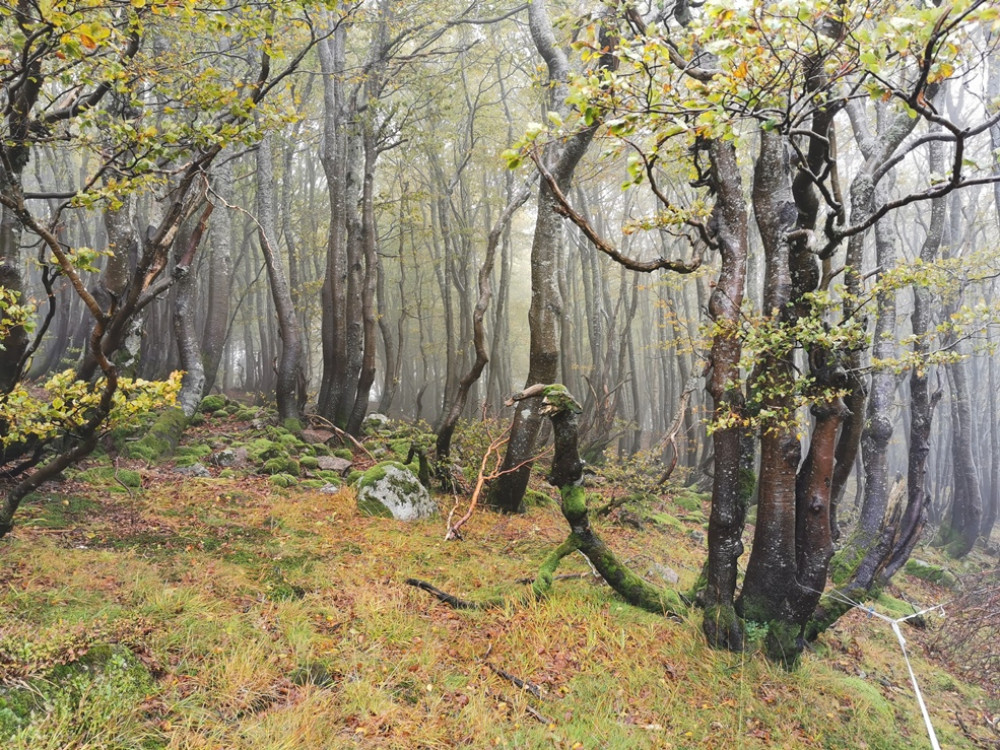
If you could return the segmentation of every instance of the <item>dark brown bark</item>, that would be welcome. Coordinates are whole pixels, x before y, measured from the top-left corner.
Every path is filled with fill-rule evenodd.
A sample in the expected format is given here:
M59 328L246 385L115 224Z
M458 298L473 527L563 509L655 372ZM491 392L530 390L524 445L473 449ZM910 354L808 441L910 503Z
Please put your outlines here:
M707 388L713 399L715 418L722 419L733 414L742 415L745 406L739 370L742 347L739 329L740 310L744 294L748 247L748 218L735 150L731 144L712 142L711 152L717 196L714 212L717 241L721 256L720 273L709 302L709 312L715 326L709 360L711 369ZM741 540L749 496L747 485L753 487L752 477L746 477L742 456L742 429L735 425L712 432L716 468L713 483L708 535L707 583L704 595L705 613L703 628L710 644L738 651L743 645L742 627L735 614L734 603L738 572L737 561L744 549Z
M770 622L788 619L787 602L796 584L796 474L801 454L790 405L794 377L793 349L785 346L764 353L751 378L751 388L760 389L760 406L776 416L761 422L761 454L758 505L754 541L738 606L743 617L758 622ZM794 225L796 214L782 136L776 133L762 133L760 153L756 162L753 191L754 213L761 235L765 256L764 312L771 326L779 329L790 322L792 290L788 234Z

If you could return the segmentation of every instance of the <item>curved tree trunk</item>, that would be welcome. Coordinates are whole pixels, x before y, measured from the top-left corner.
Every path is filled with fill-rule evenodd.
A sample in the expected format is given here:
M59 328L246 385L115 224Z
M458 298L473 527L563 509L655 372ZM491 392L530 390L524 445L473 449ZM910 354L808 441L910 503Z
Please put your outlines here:
M257 159L257 211L258 235L265 262L272 301L277 319L281 344L278 356L275 388L279 421L298 420L301 415L298 395L301 384L301 337L284 270L276 244L274 190L274 178L270 135L266 135L258 146Z
M531 303L529 311L529 369L526 386L554 381L558 373L562 306L557 281L559 249L563 240L562 218L555 211L557 201L547 181L543 180L539 190L536 221L531 253ZM541 424L541 417L533 406L517 408L511 429L511 436L502 466L504 473L491 488L487 503L506 513L520 512L530 473L536 438ZM553 109L562 107L562 92L569 73L566 56L556 42L544 0L537 0L529 5L529 24L533 40L548 69L549 79L553 84ZM575 169L589 146L598 127L596 123L557 144L549 144L543 159L563 193L567 192ZM602 56L601 66L608 67L614 63L610 54Z

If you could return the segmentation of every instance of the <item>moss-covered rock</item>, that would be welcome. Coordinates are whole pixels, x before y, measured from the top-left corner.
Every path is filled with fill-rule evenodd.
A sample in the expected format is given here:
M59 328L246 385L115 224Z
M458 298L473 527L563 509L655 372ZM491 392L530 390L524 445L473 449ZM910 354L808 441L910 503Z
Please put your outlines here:
M188 423L188 419L180 408L167 408L159 415L146 434L139 441L127 444L121 452L125 456L152 462L170 455L175 449Z
M299 458L299 463L302 468L310 470L314 470L318 468L319 462L315 456L309 455L304 455Z
M904 568L906 573L915 577L949 588L956 588L959 584L958 578L945 567L914 558L907 561Z
M353 454L351 450L346 448L340 448L333 451L332 455L336 457L348 460L353 461Z
M206 420L205 415L200 412L197 412L189 418L188 423L191 426L200 426L205 424Z
M296 435L298 435L303 431L303 426L300 420L296 418L291 418L283 420L282 425L283 429L289 433Z
M529 488L527 488L525 492L523 501L526 507L546 507L554 504L555 500L546 494L542 492Z
M349 472L346 478L346 483L350 485L356 484L362 477L364 473L358 470L353 470Z
M128 469L120 469L112 467L95 467L81 472L75 477L79 480L95 485L109 487L113 489L115 485L131 488L140 488L143 481L139 472Z
M383 462L372 467L362 474L355 484L359 511L364 515L372 516L391 517L405 521L417 520L429 517L436 512L436 508L427 490L420 482L418 477L406 466L397 462Z
M298 482L296 477L287 473L278 473L269 477L269 482L274 486L284 488L295 486Z
M203 398L197 410L203 413L213 413L224 409L226 405L226 400L224 396L218 395L209 395Z
M248 457L253 463L259 463L270 459L279 457L288 458L288 453L281 445L271 440L263 438L256 438L245 445Z
M241 421L251 421L257 417L258 412L255 410L246 408L239 409L232 415L234 419Z
M267 460L261 467L260 473L272 475L283 474L287 474L296 477L300 475L300 465L298 461L294 459L286 457L278 457Z
M297 484L304 489L317 490L322 488L328 484L325 480L319 479L304 479Z

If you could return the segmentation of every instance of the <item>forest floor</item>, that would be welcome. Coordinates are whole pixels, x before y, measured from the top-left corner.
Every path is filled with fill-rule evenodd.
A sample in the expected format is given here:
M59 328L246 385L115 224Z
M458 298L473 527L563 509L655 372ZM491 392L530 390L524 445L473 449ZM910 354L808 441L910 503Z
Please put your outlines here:
M469 599L516 591L568 531L555 504L536 506L523 516L505 517L478 510L457 541L443 541L451 496L440 497L440 517L415 524L359 516L351 489L329 494L246 472L179 477L170 462L152 466L118 459L117 471L138 470L138 488L77 474L33 497L23 508L16 531L0 544L0 747L13 748L398 748L495 747L528 748L918 748L930 746L903 657L889 623L859 610L848 615L817 643L796 672L786 673L752 650L738 655L707 648L697 612L678 622L631 608L591 574L583 557L568 558L559 572L579 575L558 581L546 601L487 611L453 611L403 581L410 576L424 579ZM928 651L951 621L932 614L925 629L902 629L942 748L1000 747L1000 700ZM691 585L703 560L705 510L691 512L689 492L682 508L669 493L642 512L643 528L597 521L599 531L638 573L676 571L681 588ZM920 607L951 602L957 592L900 573L889 597L873 607L898 617L903 598ZM220 416L186 436L190 443L246 440L249 424ZM952 570L961 575L997 565L979 550ZM940 561L935 550L920 547L916 556ZM87 466L112 466L107 456Z

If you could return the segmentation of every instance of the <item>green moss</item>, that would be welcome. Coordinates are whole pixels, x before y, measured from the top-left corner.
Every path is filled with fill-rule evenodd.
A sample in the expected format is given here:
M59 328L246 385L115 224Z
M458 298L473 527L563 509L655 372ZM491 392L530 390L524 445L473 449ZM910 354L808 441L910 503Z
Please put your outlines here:
M238 472L230 468L227 468L220 471L218 477L224 479L231 479L235 478L239 476Z
M82 520L92 516L99 510L99 504L95 501L84 497L72 496L46 495L44 498L34 493L25 499L25 505L31 505L33 512L33 517L25 524L32 527L43 528L66 528L78 523Z
M253 462L258 463L275 458L287 458L288 454L280 445L270 440L263 438L256 438L245 446L249 459Z
M299 462L294 459L283 457L270 458L261 466L260 473L273 475L286 474L296 477L300 475L300 467Z
M315 490L320 489L328 484L327 482L321 479L307 479L299 481L298 485L303 488Z
M205 424L206 420L205 416L201 412L197 412L189 418L189 425L194 426L200 426Z
M842 585L849 580L864 557L866 551L848 543L832 557L829 569L829 576L831 581L838 586Z
M677 495L672 498L675 504L682 509L688 511L702 511L704 499L702 495L686 491Z
M319 461L316 457L309 455L304 456L300 456L299 463L302 468L312 470L317 469L319 465Z
M135 443L127 444L121 453L128 457L141 459L150 462L160 459L172 453L175 449L188 423L188 419L180 408L169 408L162 411L144 437Z
M223 409L226 405L226 400L224 396L218 395L210 395L203 398L197 410L203 413L212 413Z
M526 507L546 507L554 504L554 500L548 494L528 488L525 492L523 501Z
M256 410L245 408L241 408L232 415L234 419L241 421L251 421L255 419L258 413Z
M768 631L764 641L765 654L772 662L782 665L785 669L792 670L797 666L802 648L802 643L800 638L801 628L794 624L778 620L774 620L768 623Z
M301 421L296 418L288 418L283 421L282 424L283 429L292 434L297 435L301 433L303 429Z
M872 719L876 725L891 726L895 724L895 714L891 705L877 688L871 684L857 677L851 676L843 676L840 681L840 687L850 694L851 701L854 705L854 712L862 714L873 714Z
M205 444L194 444L178 447L174 455L181 456L192 456L198 458L206 457L212 453L212 448Z
M228 402L225 408L226 413L231 416L235 415L236 413L240 411L242 407L238 403L234 402Z
M211 413L212 418L217 419L224 419L229 417L229 414L227 410L223 408L212 412Z
M76 479L95 485L112 488L123 486L131 488L139 488L142 484L141 475L137 471L126 469L118 469L114 467L95 467L76 474Z
M709 643L716 648L723 648L734 651L742 651L744 644L744 633L743 624L732 605L715 605L704 608L703 630Z
M318 477L329 483L341 484L343 480L340 474L334 471L326 470L318 470L313 473ZM359 478L361 472L357 472Z
M340 448L333 451L333 455L340 458L353 461L353 454L351 450L346 448Z
M943 566L935 565L921 560L913 559L909 559L905 565L904 570L906 573L917 578L950 588L955 588L958 584L958 578Z
M51 668L42 678L29 680L24 686L0 691L0 745L15 744L19 747L47 747L52 737L58 735L60 747L92 746L95 737L115 737L117 747L151 748L164 746L157 735L152 735L144 720L143 707L147 698L157 690L149 672L130 650L120 645L97 645L75 662Z
M655 513L648 518L658 525L666 526L675 531L682 532L685 530L683 524L675 517L669 514L663 513Z
M887 614L894 619L906 617L914 614L916 610L909 604L893 597L883 591L875 598L874 602L880 610Z
M363 475L363 472L356 470L351 470L346 479L346 483L350 485L354 485L360 480Z
M408 454L410 446L412 441L408 438L391 440L388 445L388 447L391 452L401 459L405 459Z
M296 485L298 481L295 476L285 473L273 474L269 479L270 484L277 487L287 488Z

